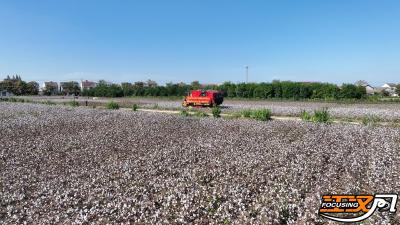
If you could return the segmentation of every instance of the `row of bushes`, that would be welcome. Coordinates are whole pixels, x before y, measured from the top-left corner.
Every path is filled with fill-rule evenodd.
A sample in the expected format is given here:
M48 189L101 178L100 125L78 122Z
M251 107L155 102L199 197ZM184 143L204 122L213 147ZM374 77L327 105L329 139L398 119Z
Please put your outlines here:
M226 82L218 86L217 88L225 93L225 97L253 98L266 99L323 99L327 100L344 99L360 99L366 97L366 91L365 87L349 84L344 84L340 87L336 84L313 82L303 82L281 81L274 81L270 83L243 83L235 84L230 82Z
M182 82L178 83L168 83L164 85L158 85L155 81L149 80L146 82L139 81L132 83L125 82L120 84L114 84L101 80L96 87L84 90L80 93L79 84L74 81L61 83L63 92L59 93L57 89L44 90L44 94L48 95L57 94L70 94L87 96L104 97L141 96L185 96L191 90L200 89L211 89L223 91L224 97L240 98L277 99L321 99L325 100L354 99L362 99L367 97L366 88L360 85L348 84L337 85L330 83L281 81L275 80L271 82L251 83L239 83L225 82L221 84L201 85L198 81L194 81L188 84ZM11 77L9 76L0 82L0 89L8 91L16 95L37 95L39 92L39 84L36 82L24 82L20 76L16 75ZM400 84L397 89L397 93L400 94Z
M361 99L367 97L365 87L349 84L344 84L340 87L336 84L312 82L274 81L270 83L237 83L228 82L218 85L200 85L197 81L190 84L180 83L168 83L160 87L154 82L147 84L145 82L123 83L121 85L111 84L104 82L100 82L96 87L85 91L81 94L85 96L108 97L137 96L185 96L191 90L202 88L203 89L212 89L222 91L225 97L238 98L280 99L322 99L326 100L347 99Z
M2 81L0 81L0 91L5 90L10 92L14 94L15 95L37 95L39 92L39 85L37 82L33 81L29 82L23 81L21 77L18 75L11 76L13 77L8 76Z

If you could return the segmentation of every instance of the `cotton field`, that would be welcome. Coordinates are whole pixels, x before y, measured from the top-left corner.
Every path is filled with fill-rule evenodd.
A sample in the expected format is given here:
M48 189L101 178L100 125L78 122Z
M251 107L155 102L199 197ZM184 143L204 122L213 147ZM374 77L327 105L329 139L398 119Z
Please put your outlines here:
M0 224L209 224L335 224L317 214L323 194L386 193L400 193L400 129L388 127L370 127L358 125L333 124L329 125L295 121L275 121L263 122L243 119L231 120L225 119L186 117L149 112L117 111L101 109L20 103L0 103ZM368 220L368 224L400 224L400 210L394 216L386 212L377 212Z
M284 102L276 101L255 101L225 100L222 106L223 113L230 113L248 109L259 109L266 108L270 109L274 115L281 116L299 116L303 110L310 112L324 108L328 108L329 112L336 118L345 118L358 119L368 115L376 116L383 121L400 121L400 105L398 104L383 103L375 104L370 103L344 104L335 103L313 102L300 102L282 101ZM144 106L142 107L151 108L155 106L155 105L162 108L173 109L181 108L181 101L161 100L147 99L149 100L143 100L138 103Z

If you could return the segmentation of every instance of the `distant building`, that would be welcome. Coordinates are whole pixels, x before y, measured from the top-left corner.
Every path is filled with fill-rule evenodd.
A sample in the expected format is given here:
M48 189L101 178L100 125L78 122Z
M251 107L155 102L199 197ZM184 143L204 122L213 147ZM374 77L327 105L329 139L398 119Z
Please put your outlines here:
M392 83L385 83L385 84L381 86L384 88L388 88L395 89L396 88L396 84Z
M366 92L368 95L372 95L376 93L377 90L375 90L377 89L369 85L365 85L367 86L364 86L366 90Z
M99 80L99 82L95 85L97 86L98 85L109 86L113 85L113 83L108 81L103 80Z
M59 90L62 94L67 95L75 95L75 96L79 94L80 89L79 87L79 83L75 81L69 81L67 82L60 82L60 90Z
M373 94L377 93L377 89L367 83L366 81L360 80L361 81L357 81L355 84L355 85L365 87L366 91L367 94L370 95L375 95Z
M85 90L89 90L96 87L97 85L97 83L92 81L84 80L86 81L81 81L80 86L80 87L82 91Z
M0 93L0 97L9 97L14 95L10 92L6 90L1 90Z
M58 83L56 82L50 81L48 82L44 82L44 86L43 84L44 88L52 89L51 88L59 89L58 88Z
M397 85L393 83L384 83L386 84L382 85L382 87L384 90L385 91L391 96L393 97L397 97L399 95L396 92L396 87Z

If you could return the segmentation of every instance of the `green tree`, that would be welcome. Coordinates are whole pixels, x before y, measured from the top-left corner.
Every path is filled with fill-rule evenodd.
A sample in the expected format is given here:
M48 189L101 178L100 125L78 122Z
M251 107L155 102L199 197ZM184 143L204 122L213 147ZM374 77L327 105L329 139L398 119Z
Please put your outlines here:
M343 84L340 91L340 96L341 98L360 99L366 96L366 92L365 88L361 86L357 86L352 84Z
M38 94L37 93L34 88L33 83L29 84L29 85L24 81L22 80L21 76L17 75L13 75L11 78L8 74L6 78L6 79L0 82L0 88L8 91L14 94L15 95L34 94Z
M132 84L127 82L123 82L125 83L121 83L121 86L123 93L124 96L130 96L134 94L132 93L134 93Z
M37 95L39 92L39 84L37 82L33 81L26 83L26 94L31 95Z
M150 88L154 88L158 86L157 82L149 79L146 81L146 86Z
M192 82L191 83L191 89L194 90L200 89L200 85L199 81L194 81Z
M51 96L49 95L57 94L58 92L58 91L57 87L53 86L46 86L43 91L43 94L46 95Z
M62 93L66 95L74 95L76 96L80 94L80 88L78 82L74 81L69 81L71 82L63 82L60 84L62 89Z
M273 96L273 97L278 98L282 98L282 91L281 82L278 80L274 80L272 83L272 87L274 95Z
M236 87L236 96L239 97L244 98L248 98L249 96L249 92L248 87L246 83L239 83Z
M218 86L218 90L222 91L223 92L223 96L226 97L236 97L236 84L229 82L224 82L224 83Z

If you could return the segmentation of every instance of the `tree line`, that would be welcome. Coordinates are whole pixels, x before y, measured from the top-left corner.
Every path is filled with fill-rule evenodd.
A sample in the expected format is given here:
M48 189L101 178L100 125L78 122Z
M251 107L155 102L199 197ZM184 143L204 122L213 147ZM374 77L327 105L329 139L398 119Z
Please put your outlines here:
M27 82L22 80L21 76L17 75L9 76L9 75L2 81L0 81L0 91L7 91L15 95L39 95L39 85L36 81ZM60 88L58 86L49 86L44 88L42 94L47 95L79 95L81 90L80 91L79 83L74 81L60 83Z
M82 90L82 96L107 97L113 97L136 96L182 96L187 95L188 92L193 89L194 86L183 83L168 83L163 86L159 85L154 81L148 80L147 82L137 81L139 82L129 83L125 82L120 85L116 84L109 84L104 81L100 81L94 88Z
M132 83L122 83L121 85L111 84L101 81L96 87L89 90L84 90L81 94L85 96L106 97L141 96L186 96L190 90L199 89L207 89L220 90L225 97L238 98L281 99L358 99L365 98L367 94L364 87L351 84L343 84L340 88L337 84L310 82L275 81L268 83L240 83L236 84L231 82L225 82L219 85L201 85L197 80L190 84L180 83L169 83L160 86L155 82L150 80L146 82L140 81Z
M38 83L34 81L28 82L23 81L19 75L15 75L11 77L7 76L3 81L0 81L0 91L7 91L15 95L37 95L39 92L39 85Z
M45 89L42 94L69 94L98 97L113 97L136 96L184 96L188 94L190 90L201 89L207 89L220 90L225 97L236 98L280 99L322 99L326 100L345 99L359 99L366 98L367 95L365 87L359 85L349 84L338 85L329 83L280 81L276 80L271 82L251 83L237 83L227 82L217 85L201 85L198 81L194 81L189 84L183 83L168 83L164 85L158 85L155 81L150 80L131 83L111 84L101 80L96 87L90 89L80 90L78 82L63 82L62 87L63 92L51 92ZM39 84L36 82L24 82L19 75L11 76L7 76L7 78L0 82L0 90L6 90L16 95L37 95L39 92ZM396 91L400 91L399 87Z

